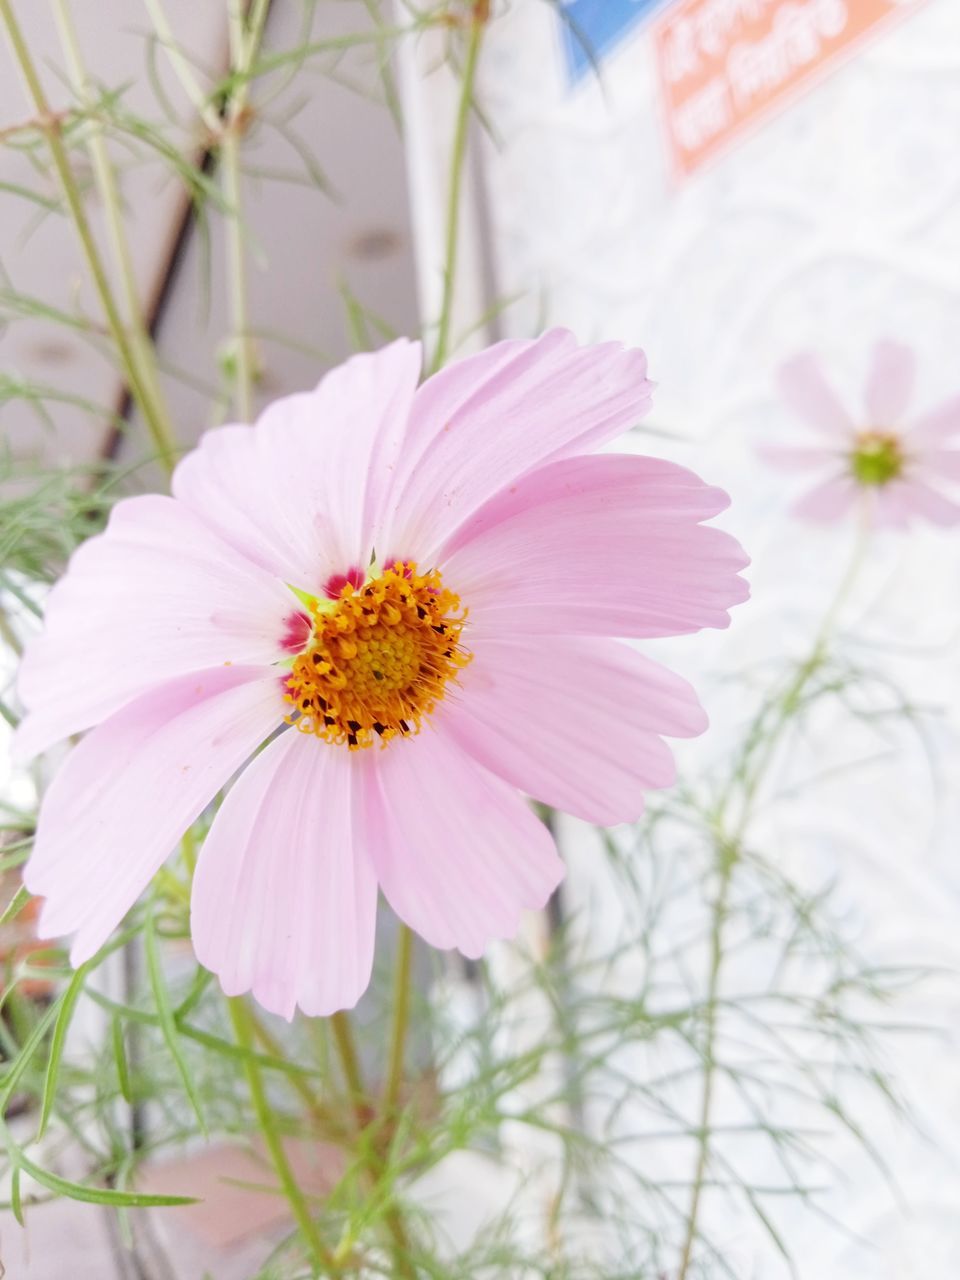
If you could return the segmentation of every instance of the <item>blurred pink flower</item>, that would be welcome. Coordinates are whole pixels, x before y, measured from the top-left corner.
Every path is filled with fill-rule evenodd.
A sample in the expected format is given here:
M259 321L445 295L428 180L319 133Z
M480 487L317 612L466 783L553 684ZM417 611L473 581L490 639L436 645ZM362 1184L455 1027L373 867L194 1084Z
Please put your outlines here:
M960 521L960 504L938 488L941 481L960 482L960 394L915 417L910 425L904 422L915 380L915 358L912 349L888 340L875 344L865 392L865 416L859 423L849 414L827 382L814 355L802 354L780 367L779 384L783 396L801 418L822 437L822 443L793 447L762 445L758 451L768 462L795 471L820 471L824 477L795 504L794 513L816 521L836 521L862 502L876 522L901 527L915 517L946 526Z
M644 456L585 455L635 422L650 406L645 356L616 344L579 348L571 334L556 330L535 341L508 341L451 365L419 387L420 346L403 341L334 369L314 391L274 402L254 425L211 430L175 470L172 497L144 496L118 502L105 533L82 545L49 600L44 631L28 649L19 678L27 713L16 738L25 757L79 731L91 730L66 759L44 798L25 885L44 898L42 936L75 935L70 958L76 965L97 952L188 828L243 765L202 846L193 888L191 927L197 954L231 996L250 990L272 1012L322 1014L355 1004L370 979L378 885L398 915L431 944L477 958L490 940L514 935L522 909L542 907L563 874L552 839L523 794L603 825L637 818L644 789L671 785L675 764L660 735L698 735L706 718L688 683L611 637L658 637L728 625L728 608L746 597L743 551L730 536L700 523L726 507L727 496L676 465Z

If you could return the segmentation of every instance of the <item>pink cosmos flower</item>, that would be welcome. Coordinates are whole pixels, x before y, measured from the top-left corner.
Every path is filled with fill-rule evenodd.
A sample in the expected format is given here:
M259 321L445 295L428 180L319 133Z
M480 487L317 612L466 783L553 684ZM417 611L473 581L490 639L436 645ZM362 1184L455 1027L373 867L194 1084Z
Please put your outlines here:
M670 785L675 765L660 735L698 735L707 721L687 683L612 637L658 637L728 625L728 608L746 597L743 553L731 536L700 524L727 506L726 495L670 462L636 456L586 455L641 417L651 401L644 354L612 344L579 348L571 334L556 330L535 341L508 341L453 364L418 387L421 350L407 340L350 360L308 393L279 400L251 426L213 429L175 471L172 497L147 495L118 502L105 532L80 547L49 599L44 630L24 656L19 689L28 711L16 735L23 757L89 728L57 773L44 799L24 884L43 897L42 936L75 935L70 958L77 965L98 951L188 828L238 771L201 850L192 893L191 927L196 953L231 995L251 991L269 1011L323 1014L354 1004L370 980L378 885L397 914L432 945L479 957L489 940L514 935L522 909L542 907L564 871L550 836L523 797L530 796L601 825L636 819L645 789Z
M940 481L960 481L960 447L948 447L960 443L960 395L916 417L909 427L903 422L912 394L915 377L915 356L909 348L887 340L875 344L865 392L865 419L858 425L831 390L814 355L801 354L781 367L779 381L783 396L805 422L825 438L822 444L796 447L761 446L759 452L769 462L793 470L821 471L823 478L794 505L795 513L813 520L827 522L841 518L861 502L878 523L901 526L918 517L943 526L960 521L960 505L937 488Z

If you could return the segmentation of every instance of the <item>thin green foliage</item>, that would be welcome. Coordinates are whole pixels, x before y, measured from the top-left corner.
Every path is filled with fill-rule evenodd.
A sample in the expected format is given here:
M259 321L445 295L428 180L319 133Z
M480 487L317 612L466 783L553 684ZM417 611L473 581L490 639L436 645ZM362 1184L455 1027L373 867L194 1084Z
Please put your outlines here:
M833 884L797 885L755 834L754 801L777 804L793 786L766 794L775 765L827 707L858 720L884 751L906 725L924 742L929 715L820 636L806 661L745 673L736 687L749 711L726 765L655 800L641 823L596 838L619 906L616 924L570 908L541 951L510 950L511 981L415 953L404 934L394 976L387 947L356 1026L300 1019L282 1026L245 1002L225 1002L215 980L184 949L192 854L164 871L115 939L74 973L58 948L11 957L0 1003L0 1112L12 1211L21 1223L34 1203L60 1195L126 1212L190 1202L137 1191L142 1166L193 1150L199 1134L212 1144L246 1142L261 1166L249 1192L285 1198L290 1226L256 1270L256 1280L358 1275L473 1280L518 1275L558 1280L638 1280L736 1273L704 1223L703 1204L719 1195L754 1223L790 1275L797 1269L782 1209L797 1201L824 1215L839 1172L833 1153L850 1142L888 1175L881 1145L862 1119L864 1098L881 1098L892 1116L909 1118L909 1103L888 1068L885 1049L893 1037L928 1033L898 1015L897 1001L923 974L864 962L850 943ZM303 339L264 331L247 311L242 264L252 249L240 206L241 177L303 183L330 198L322 148L300 137L291 89L323 75L370 95L401 116L391 57L399 40L441 29L463 81L448 186L444 294L440 317L427 317L437 366L475 329L454 330L460 195L473 119L484 120L474 94L486 9L461 0L394 6L355 0L364 30L315 40L313 3L305 4L300 39L289 50L262 44L266 7L232 8L233 65L219 78L197 62L153 0L144 58L156 105L150 118L131 109L129 87L92 84L81 102L65 82L57 91L58 140L76 180L69 197L86 196L82 161L94 138L104 138L119 169L150 163L188 193L202 246L211 220L224 219L237 272L219 406L250 403L256 371L250 338L286 345L331 363ZM135 489L135 477L105 462L89 468L29 465L6 455L0 464L0 608L11 652L33 633L45 593L80 543L102 530L118 497ZM466 1153L506 1191L474 1239L450 1239L424 1198ZM41 322L81 335L94 353L129 375L127 359L99 320L27 294L2 275L0 320ZM9 371L0 378L0 411L28 410L47 434L67 406L97 426L123 427L111 410ZM39 217L71 215L70 198L43 194L50 123L35 118L0 137L32 164L39 186L0 185ZM365 350L395 336L390 323L338 281L349 343ZM27 805L6 807L0 870L13 873L29 854L37 814ZM329 1148L332 1184L317 1196L300 1184L297 1154ZM214 400L217 382L167 368L150 352L157 367ZM186 87L188 108L165 90L161 65L171 60ZM736 1154L747 1146L764 1154L763 1176L747 1177ZM14 889L0 924L17 922L30 898ZM278 136L288 152L287 167L257 160ZM82 1171L71 1180L54 1171L66 1149ZM494 304L475 326L485 330L511 300ZM11 724L19 712L11 696L0 708ZM208 815L190 838L193 850L207 831ZM719 1093L735 1104L718 1115Z
M119 1017L115 1016L111 1019L111 1044L119 1089L123 1099L128 1105L132 1105L134 1101L134 1093L132 1087L124 1034L124 1025Z
M26 889L21 885L17 890L10 902L0 915L0 927L16 919L30 900L30 896Z
M169 998L159 956L154 911L150 909L146 912L144 928L144 945L153 1006L156 1011L161 1033L179 1074L185 1091L195 1114L200 1132L207 1137L207 1127L198 1091L185 1055L182 1049L176 1022Z
M71 1020L77 1003L84 990L84 984L90 967L89 963L79 967L66 987L58 1003L58 1011L48 1052L37 1133L38 1142L44 1136L57 1098L59 1073Z

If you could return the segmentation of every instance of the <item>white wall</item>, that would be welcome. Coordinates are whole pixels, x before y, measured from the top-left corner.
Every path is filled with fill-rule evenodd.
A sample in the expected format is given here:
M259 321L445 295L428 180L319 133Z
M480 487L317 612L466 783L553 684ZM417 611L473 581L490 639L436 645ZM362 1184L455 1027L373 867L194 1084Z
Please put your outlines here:
M758 439L798 441L792 417L776 397L775 368L800 348L816 348L853 408L858 408L871 343L886 335L919 350L918 409L960 390L960 159L960 3L928 0L683 184L673 181L659 114L649 25L641 24L602 60L602 76L568 84L555 10L538 0L515 0L506 19L492 27L483 65L482 100L495 137L485 162L498 291L522 296L501 321L511 335L565 323L584 340L617 338L645 347L658 388L650 424L675 438L639 438L634 447L678 458L729 490L734 504L723 521L753 553L754 600L728 633L657 646L655 652L697 681L714 716L712 733L682 755L689 777L723 754L738 716L715 677L768 656L801 655L848 554L852 528L822 531L798 524L786 514L793 478L764 470L752 452ZM922 530L879 537L843 627L854 658L875 663L923 707L939 709L930 758L907 734L867 765L857 735L825 725L831 755L797 753L792 778L810 780L797 799L776 805L762 831L784 866L810 885L837 874L852 937L875 962L959 962L960 870L957 852L960 702L960 534ZM916 1039L895 1049L894 1068L944 1152L889 1124L879 1109L869 1123L905 1191L905 1209L851 1150L838 1153L849 1184L828 1196L825 1206L862 1239L858 1244L788 1208L779 1217L804 1277L948 1280L959 1256L960 1112L957 1047ZM708 1198L707 1225L727 1241L736 1275L780 1276L784 1262L756 1222L719 1196ZM960 1027L960 994L955 983L940 987L935 1003L908 1000L898 1015ZM579 837L573 844L573 893L615 910ZM812 779L836 767L835 781Z

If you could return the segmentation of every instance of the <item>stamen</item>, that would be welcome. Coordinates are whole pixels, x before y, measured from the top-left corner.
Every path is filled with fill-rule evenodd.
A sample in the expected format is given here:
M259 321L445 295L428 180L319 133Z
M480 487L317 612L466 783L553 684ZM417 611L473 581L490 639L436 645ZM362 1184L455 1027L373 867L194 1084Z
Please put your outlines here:
M437 569L421 575L413 562L395 562L377 577L359 585L348 575L343 575L336 603L318 602L313 610L312 633L305 649L297 656L286 684L286 699L293 707L288 720L300 730L353 750L386 743L396 736L415 733L472 656L459 643L467 615L457 595L444 587Z

